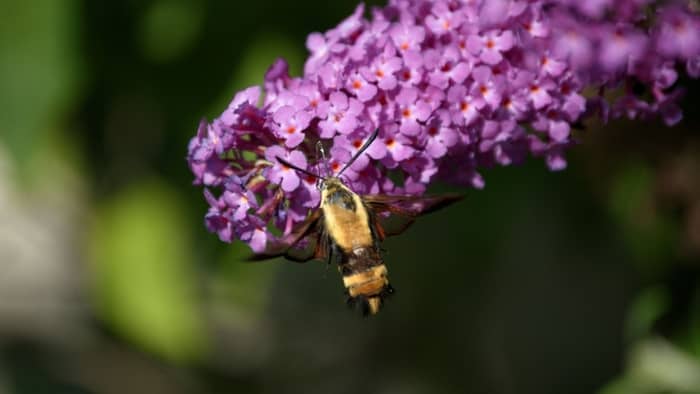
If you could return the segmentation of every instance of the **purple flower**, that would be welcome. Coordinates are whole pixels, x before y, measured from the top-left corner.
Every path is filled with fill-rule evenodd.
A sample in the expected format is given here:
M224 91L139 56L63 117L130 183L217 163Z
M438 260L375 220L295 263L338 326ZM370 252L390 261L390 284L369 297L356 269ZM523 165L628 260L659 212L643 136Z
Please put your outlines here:
M646 49L646 37L640 32L633 28L629 27L618 26L614 31L603 33L607 39L601 40L600 57L600 64L605 71L612 72L617 71L627 66L628 62L633 61L638 61L640 57Z
M444 89L448 87L451 82L458 83L462 83L468 76L472 68L471 62L463 61L459 51L456 47L451 46L442 51L438 51L434 50L426 52L424 56L424 63L426 67L433 70L429 75L430 84L439 88Z
M304 71L308 74L317 72L331 54L334 51L338 52L342 49L340 45L334 45L335 43L326 39L321 33L313 33L308 36L306 43L306 47L311 52L311 56L307 60L304 67Z
M398 135L385 137L381 142L377 144L377 149L383 146L387 154L383 162L388 168L395 168L397 163L408 159L414 154L415 150L411 145L411 141L405 137L399 134Z
M225 110L220 118L221 121L228 126L234 125L238 122L239 118L238 114L236 112L242 104L246 104L253 106L257 106L261 94L260 87L256 86L246 89L236 94L226 110Z
M354 136L338 136L334 138L333 148L332 148L331 153L334 157L338 157L347 162L363 145L366 140L366 138L356 135ZM356 160L350 168L351 169L357 172L362 171L369 163L369 157L366 155L362 155Z
M418 53L425 36L425 30L423 26L405 24L401 23L393 26L390 30L390 36L395 46L403 53L409 52Z
M484 104L489 105L490 109L494 109L501 104L501 91L504 84L505 83L502 77L494 76L490 68L485 66L479 66L473 70L472 75L475 82L471 90L470 94L475 97L478 97L479 101L477 105L481 108Z
M565 62L557 60L548 53L544 53L539 60L539 65L542 71L552 77L557 77L561 75L565 70L567 66Z
M384 50L383 54L375 59L369 67L362 68L361 71L366 80L372 82L376 83L379 88L383 90L391 90L395 88L397 84L397 80L394 74L402 67L403 62L397 55L396 57L393 47L387 45Z
M679 57L685 59L691 59L696 56L700 50L700 20L697 15L692 15L680 8L672 7L663 11L660 16L660 27L657 38L657 45L659 50L666 55L670 57Z
M527 88L527 96L535 109L539 110L551 103L552 99L550 92L556 86L553 81L546 78L541 79L537 79L533 80Z
M237 230L238 229L237 234L240 240L247 243L256 254L264 251L269 237L269 234L264 222L259 217L251 215L247 217L248 220L238 222Z
M426 25L434 34L439 35L446 34L458 28L463 23L464 15L459 12L453 12L447 4L443 2L436 2L432 9L431 14L428 15L425 20Z
M279 162L278 157L283 159L299 168L306 169L307 163L306 158L303 153L296 151L289 152L280 146L271 146L265 150L265 157L269 162L273 163L266 175L272 183L280 184L283 190L287 192L292 192L300 185L300 178L297 171Z
M288 234L320 203L316 175L337 175L375 129L379 136L342 176L350 188L358 193L421 194L436 179L482 189L486 183L480 172L485 167L519 164L529 156L542 157L551 171L566 168L565 151L576 144L571 129L588 117L646 119L660 116L669 126L680 121L682 69L692 78L700 77L700 17L679 2L612 0L483 0L389 0L388 6L371 10L372 20L364 19L364 6L358 6L353 14L329 31L309 34L306 45L310 52L302 76L290 77L287 63L279 58L264 75L264 100L258 86L238 92L219 118L201 123L188 146L187 159L196 185L204 185L209 209L204 224L223 241L243 240L255 251L261 251L276 234ZM328 148L326 163L315 152L318 141ZM302 173L281 163L280 159L310 173ZM401 182L393 182L390 173L400 175Z
M478 110L475 98L467 94L467 88L462 85L455 85L450 88L447 95L448 100L451 104L452 120L454 124L468 126L475 122L478 118L480 114Z
M406 52L403 57L404 63L404 67L398 71L398 75L397 79L402 86L416 86L423 80L423 57L417 52Z
M432 158L437 159L445 155L450 147L454 146L458 142L459 138L458 134L454 127L452 127L450 120L450 116L447 111L443 111L432 118L427 122L426 128L427 140L425 148L425 152Z
M555 37L552 48L553 53L560 59L568 59L570 66L580 70L584 70L590 67L594 62L594 48L593 43L584 31L585 27L579 26L569 28L560 27L552 36Z
M533 38L543 38L549 36L550 32L550 28L541 18L540 12L533 10L531 16L524 19L521 26L523 27L526 34Z
M533 123L533 127L537 130L547 132L549 137L556 142L564 142L568 139L571 126L560 113L553 109L551 109L545 113L538 113L537 118Z
M514 37L512 31L499 31L497 30L484 33L481 35L470 35L467 41L467 47L470 52L475 55L478 55L481 60L487 64L494 65L500 62L503 58L503 53L511 49L514 44Z
M312 116L307 112L302 110L297 112L293 106L284 106L275 111L273 117L276 134L285 140L285 145L290 148L296 147L298 145L304 140L305 136L303 130L308 126Z
M323 103L319 109L320 117L325 118L319 122L320 134L321 138L332 138L338 132L342 134L347 134L353 131L357 127L358 123L357 117L363 109L361 103L353 98L349 99L343 92L332 92L328 101Z
M362 75L358 69L351 75L350 75L347 81L346 88L356 96L360 101L365 102L369 101L374 97L377 92L377 88L374 84L367 81Z
M404 134L414 136L419 132L420 128L419 122L425 121L429 116L431 111L430 107L425 101L418 99L418 91L414 88L402 88L396 99L396 101L399 106L399 116L400 127L399 131Z
M231 243L233 239L233 226L228 214L226 204L220 199L215 198L208 189L204 189L204 196L206 201L211 205L205 217L205 224L209 231L218 233L220 240Z

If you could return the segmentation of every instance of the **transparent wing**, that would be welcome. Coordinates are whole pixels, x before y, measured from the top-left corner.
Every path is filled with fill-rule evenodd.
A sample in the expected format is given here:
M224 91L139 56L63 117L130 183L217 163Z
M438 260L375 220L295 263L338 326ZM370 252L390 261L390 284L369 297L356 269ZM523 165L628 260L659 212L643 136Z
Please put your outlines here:
M396 235L401 233L411 226L417 217L430 213L443 208L462 199L465 195L457 194L445 194L436 196L412 196L390 195L370 195L362 196L363 200L371 212L373 212L373 220L378 236L381 240L388 236Z

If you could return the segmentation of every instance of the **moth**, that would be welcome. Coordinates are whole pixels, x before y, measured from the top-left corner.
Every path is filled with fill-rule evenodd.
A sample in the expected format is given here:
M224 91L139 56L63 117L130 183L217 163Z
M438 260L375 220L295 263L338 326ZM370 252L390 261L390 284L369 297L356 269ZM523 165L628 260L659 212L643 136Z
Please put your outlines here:
M376 139L379 132L375 131L336 175L323 177L298 167L279 157L279 163L306 175L319 179L317 185L321 195L320 204L309 216L286 236L276 242L268 244L265 251L254 256L249 260L258 261L279 257L298 262L305 262L313 259L336 263L343 278L348 305L360 308L364 315L378 313L387 297L395 291L387 278L388 271L384 262L381 244L386 237L399 234L408 228L418 216L432 212L460 200L462 195L419 196L401 195L360 195L352 191L341 179L343 172L352 165ZM392 228L386 224L392 217L401 219L399 224ZM319 144L319 149L325 161L323 147ZM307 247L299 247L302 243Z

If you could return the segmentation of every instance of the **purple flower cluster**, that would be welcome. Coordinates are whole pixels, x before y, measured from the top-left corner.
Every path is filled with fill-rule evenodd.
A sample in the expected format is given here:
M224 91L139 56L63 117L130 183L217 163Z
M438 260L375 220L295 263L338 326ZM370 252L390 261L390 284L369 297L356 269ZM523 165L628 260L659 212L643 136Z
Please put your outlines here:
M206 216L207 227L224 241L242 240L258 253L270 239L290 232L320 202L315 180L279 163L277 156L311 173L340 170L374 130L380 131L377 140L342 176L349 186L358 193L421 194L434 179L482 188L484 184L479 168L517 163L530 155L544 157L550 169L558 170L567 166L562 152L574 142L570 130L587 116L640 118L660 116L670 125L680 121L678 73L684 69L691 78L700 76L700 18L681 2L642 0L433 0L390 0L387 7L371 10L371 19L365 19L363 5L336 27L324 33L311 33L306 42L310 55L305 64L303 77L290 77L285 61L279 60L266 72L263 103L259 86L240 91L220 117L209 123L203 121L189 146L188 160L197 184L205 185L205 196L211 207ZM319 163L315 146L320 139L329 147L328 163Z

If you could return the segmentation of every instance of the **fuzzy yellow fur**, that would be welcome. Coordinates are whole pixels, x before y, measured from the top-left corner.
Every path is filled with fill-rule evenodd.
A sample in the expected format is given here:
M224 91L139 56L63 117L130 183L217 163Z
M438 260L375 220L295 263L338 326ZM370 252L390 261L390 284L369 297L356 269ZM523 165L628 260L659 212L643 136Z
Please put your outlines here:
M348 252L360 247L366 247L372 245L373 241L369 223L369 216L359 196L345 188L352 196L356 208L355 211L349 210L340 205L323 203L321 206L323 210L326 230L335 242L343 251ZM322 201L326 201L327 193L325 190L322 194Z
M369 297L380 293L382 290L388 283L386 266L382 264L366 271L342 277L345 286L348 290L349 295L352 297L356 297L361 295Z

